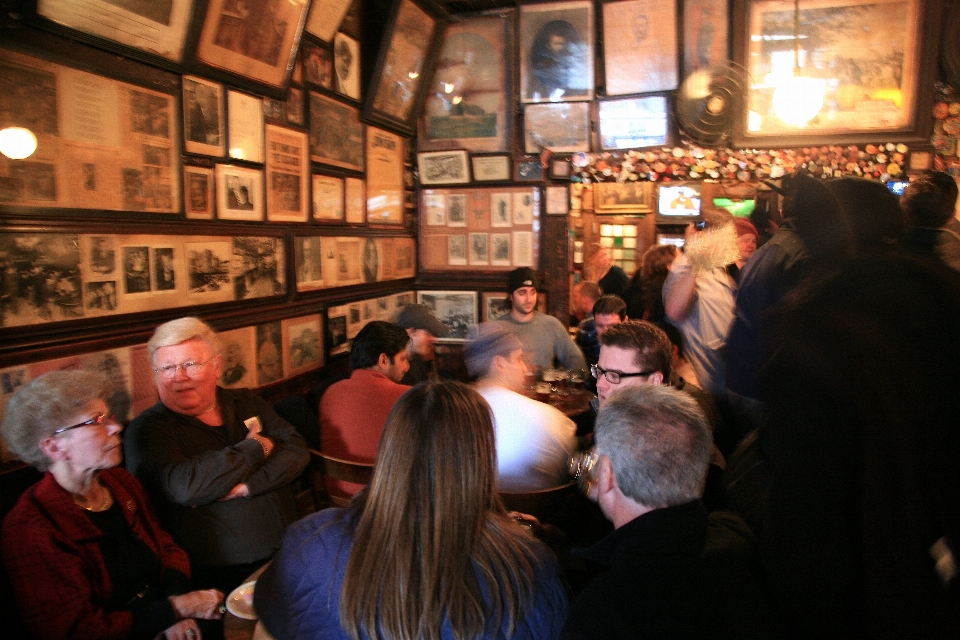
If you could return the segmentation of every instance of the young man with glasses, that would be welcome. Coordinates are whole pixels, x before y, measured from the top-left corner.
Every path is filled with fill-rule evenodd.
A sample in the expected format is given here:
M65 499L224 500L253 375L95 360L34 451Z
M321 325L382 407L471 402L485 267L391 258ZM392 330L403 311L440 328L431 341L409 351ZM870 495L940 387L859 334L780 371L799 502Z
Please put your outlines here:
M132 420L123 443L128 468L142 481L149 491L165 528L190 555L195 584L228 592L273 555L288 524L298 517L292 486L310 460L304 441L289 423L280 418L264 400L248 389L223 389L216 385L222 371L221 345L214 331L199 319L188 317L161 324L147 344L160 401Z

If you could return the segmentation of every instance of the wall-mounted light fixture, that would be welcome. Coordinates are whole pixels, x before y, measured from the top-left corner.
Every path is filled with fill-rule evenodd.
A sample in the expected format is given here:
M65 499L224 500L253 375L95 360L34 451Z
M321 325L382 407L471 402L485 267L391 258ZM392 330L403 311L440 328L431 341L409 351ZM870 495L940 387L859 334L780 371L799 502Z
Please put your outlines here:
M28 157L34 153L37 147L38 142L34 133L28 129L21 127L7 127L0 130L0 153L12 159L23 159Z

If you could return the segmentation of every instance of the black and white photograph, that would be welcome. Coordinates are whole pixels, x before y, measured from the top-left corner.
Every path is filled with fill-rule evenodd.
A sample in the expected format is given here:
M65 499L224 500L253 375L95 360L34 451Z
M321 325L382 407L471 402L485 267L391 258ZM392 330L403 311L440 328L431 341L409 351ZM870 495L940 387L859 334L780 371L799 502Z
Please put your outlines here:
M233 256L231 244L228 240L220 242L207 242L185 243L184 249L187 261L190 294L221 299L232 299L230 288L230 269Z
M593 3L584 1L570 2L555 2L521 6L519 22L521 93L523 102L555 102L571 100L590 100L593 96L594 79L593 74Z
M448 196L449 203L448 212L448 226L453 227L467 227L466 216L466 194L452 194Z
M177 288L175 257L174 248L170 247L154 247L153 252L154 280L154 289L157 291L173 291Z
M355 100L360 100L360 48L357 40L343 33L337 33L333 45L333 55L335 75L335 90L339 93Z
M264 217L264 175L262 170L233 165L218 164L216 168L217 200L217 217L221 219L243 221L262 221Z
M112 236L95 236L89 236L89 252L88 265L91 272L98 275L105 275L114 274L116 267L116 259L115 238Z
M424 194L423 199L427 225L434 226L442 226L446 225L446 195L442 194Z
M262 386L275 382L283 378L282 344L282 328L280 320L256 326L256 351L257 373L257 385Z
M149 246L127 246L122 248L121 252L124 268L124 293L128 295L146 293L151 292Z
M466 235L460 234L448 235L448 265L467 265Z
M511 256L510 245L511 233L495 233L490 235L492 250L490 264L493 266L511 266Z
M184 166L184 207L187 219L212 219L214 212L214 195L213 191L214 177L212 168Z
M107 393L104 399L112 415L119 421L126 422L131 418L132 398L132 378L130 368L129 349L113 349L81 355L79 359L82 369L103 375L107 380Z
M513 193L513 223L516 225L527 225L532 224L534 199L532 191L526 191L524 192L517 192Z
M487 322L495 320L509 312L511 307L505 292L484 292L482 295L482 321Z
M322 341L321 320L319 314L305 317L283 320L284 328L285 356L291 374L297 373L322 366Z
M5 234L0 234L0 276L3 284L0 302L0 326L14 326L77 318L83 315L80 281L80 266L79 237L75 234Z
M222 349L222 371L219 382L222 387L233 388L244 386L255 387L256 383L253 349L254 327L245 327L240 329L218 333Z
M469 265L489 265L489 233L469 233Z
M183 76L183 102L184 144L186 152L214 156L223 156L225 152L225 138L223 89L220 84L192 76Z
M335 310L339 308L332 307L328 309L327 326L327 336L330 356L345 353L349 350L349 345L347 335L347 318L345 314L341 313L335 313Z
M490 197L491 227L508 227L512 226L512 208L511 210L512 197L511 193L493 193Z
M116 282L112 280L97 282L88 282L84 283L84 307L87 311L94 312L114 312L117 308L117 299Z
M423 152L417 154L417 164L421 184L427 185L467 184L470 180L468 158L467 152L463 150Z
M363 252L363 259L362 270L364 282L375 282L378 277L380 262L380 253L375 239L371 238L367 238L364 243Z
M320 236L313 236L309 237L298 237L294 239L296 270L296 280L297 290L301 291L320 288L323 284L322 269L322 240Z
M459 342L465 341L469 328L477 324L477 293L472 291L417 291L417 302L427 307L431 313L450 329L450 333L447 339Z
M235 299L239 300L277 295L283 293L284 264L283 259L283 239L276 237L260 237L238 236L233 238L233 254L238 266L234 280Z

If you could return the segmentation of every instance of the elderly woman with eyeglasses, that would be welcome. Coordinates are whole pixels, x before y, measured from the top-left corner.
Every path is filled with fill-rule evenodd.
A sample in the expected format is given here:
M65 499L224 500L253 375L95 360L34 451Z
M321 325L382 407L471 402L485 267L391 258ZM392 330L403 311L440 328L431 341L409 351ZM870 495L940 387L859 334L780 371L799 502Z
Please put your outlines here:
M121 433L123 426L111 415L104 399L108 394L108 381L100 375L81 371L57 371L41 375L20 388L8 403L0 432L23 461L46 473L41 480L25 492L3 523L1 544L5 569L14 588L21 619L32 636L40 638L114 639L163 637L169 640L196 640L200 635L196 619L217 619L223 614L223 594L214 590L189 592L190 565L186 554L161 527L141 485L131 474L117 467L122 459Z

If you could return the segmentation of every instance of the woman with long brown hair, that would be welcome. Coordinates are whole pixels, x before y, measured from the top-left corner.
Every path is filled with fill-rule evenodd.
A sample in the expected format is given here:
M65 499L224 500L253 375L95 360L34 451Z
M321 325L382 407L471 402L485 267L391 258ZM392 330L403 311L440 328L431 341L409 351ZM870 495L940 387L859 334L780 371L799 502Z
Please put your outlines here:
M507 516L498 495L495 438L490 410L481 395L457 382L434 382L417 386L400 398L386 422L371 483L347 510L332 509L313 514L291 526L272 565L258 580L254 605L266 628L275 638L425 640L453 638L556 638L565 620L568 603L555 557Z

